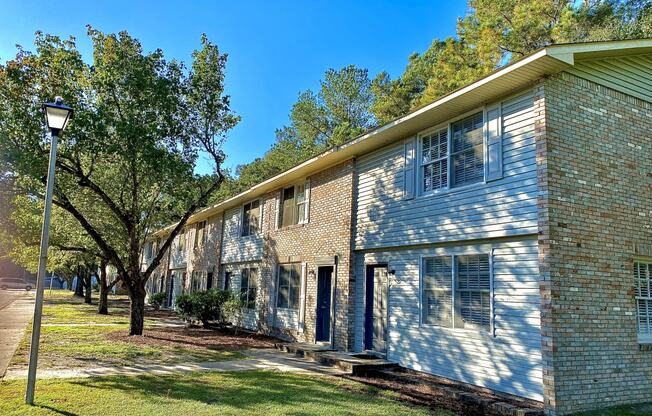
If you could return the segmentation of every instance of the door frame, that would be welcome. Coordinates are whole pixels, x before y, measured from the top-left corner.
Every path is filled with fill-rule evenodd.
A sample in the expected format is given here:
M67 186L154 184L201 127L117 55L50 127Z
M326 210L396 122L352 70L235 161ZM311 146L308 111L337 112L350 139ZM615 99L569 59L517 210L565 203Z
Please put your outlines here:
M390 288L389 279L388 262L378 262L365 264L363 299L364 308L363 315L363 350L379 354L385 355L388 347L388 342L387 338L389 323L389 313L390 309L389 304L389 294ZM369 305L369 282L371 276L371 281L373 284L373 274L369 274L373 269L383 267L387 270L387 297L386 320L387 324L385 330L385 351L377 351L373 349L373 304ZM373 285L372 287L371 297L373 300Z
M328 342L332 344L333 340L333 334L334 330L333 326L334 312L334 293L336 273L336 265L324 265L317 265L316 284L315 309L315 342ZM318 320L319 312L319 269L323 268L330 268L331 270L329 295L329 323L328 327L329 335L327 340L317 340L317 329L319 324Z

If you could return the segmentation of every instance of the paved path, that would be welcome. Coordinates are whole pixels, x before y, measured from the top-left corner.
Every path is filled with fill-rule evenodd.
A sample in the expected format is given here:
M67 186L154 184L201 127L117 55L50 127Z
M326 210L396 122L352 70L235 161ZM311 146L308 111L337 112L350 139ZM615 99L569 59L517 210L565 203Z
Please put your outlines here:
M0 290L0 379L5 374L8 365L20 341L23 337L27 324L33 315L34 301L33 292L29 294L23 291Z
M272 349L262 349L258 350L248 350L243 353L249 358L241 360L210 362L185 363L173 365L144 365L125 367L105 367L82 369L61 369L39 370L38 378L65 378L122 375L132 376L145 374L166 375L198 371L216 371L220 372L231 371L266 370L274 370L284 372L291 372L314 373L333 375L346 374L341 370L336 368L323 366L296 356ZM6 380L26 378L27 369L20 370L9 370L5 376Z

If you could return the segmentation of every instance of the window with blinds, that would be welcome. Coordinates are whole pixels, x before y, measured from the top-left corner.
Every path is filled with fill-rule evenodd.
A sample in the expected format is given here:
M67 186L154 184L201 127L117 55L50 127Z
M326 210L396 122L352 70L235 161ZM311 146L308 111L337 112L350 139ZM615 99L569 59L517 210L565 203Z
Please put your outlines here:
M202 221L197 224L195 232L194 248L196 248L205 244L206 240L206 235L205 231L206 227L206 221Z
M255 200L243 205L242 232L242 236L248 236L252 235L257 234L259 230L260 220L260 200Z
M243 307L249 309L255 309L256 299L257 294L258 272L258 268L244 268L241 272L241 277L240 294Z
M652 262L644 262L638 261L634 263L634 276L636 283L637 326L639 342L652 343Z
M445 128L420 136L421 150L421 192L425 193L482 182L484 178L484 120L483 111L450 124Z
M422 323L439 326L470 329L491 330L491 273L488 253L479 255L444 256L424 258L423 263L422 296Z
M278 223L281 228L294 225L308 222L308 205L309 201L308 194L308 181L289 187L283 189L281 193L280 215Z
M291 264L285 264L279 265L277 307L280 308L293 309L298 310L300 302L301 267L301 263L295 263Z
M422 150L423 190L427 192L448 187L448 129L446 128L432 133L421 138Z
M423 318L424 323L447 327L452 327L452 265L450 257L433 257L424 260Z

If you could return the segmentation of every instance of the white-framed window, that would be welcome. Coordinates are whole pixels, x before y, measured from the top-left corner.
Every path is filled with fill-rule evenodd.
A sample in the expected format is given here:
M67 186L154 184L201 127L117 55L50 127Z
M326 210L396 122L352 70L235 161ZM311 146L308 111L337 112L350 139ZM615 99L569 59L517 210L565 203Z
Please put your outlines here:
M204 245L206 241L206 226L207 222L206 220L198 222L195 229L194 249Z
M153 256L153 242L148 242L145 247L145 258L147 259L151 259Z
M199 291L204 289L204 285L203 284L206 271L193 271L191 275L191 292L194 292Z
M254 267L242 268L241 275L240 294L242 303L244 308L251 309L255 309L256 300L258 283L258 269Z
M292 263L279 265L277 288L278 286L277 306L278 308L299 310L300 306L301 275L302 269L302 263Z
M177 252L180 253L184 253L185 251L185 245L186 241L185 230L182 230L178 237Z
M242 221L241 236L247 236L254 235L258 233L260 229L260 223L261 219L260 210L260 200L257 199L243 205L242 214Z
M652 261L637 261L634 262L634 276L636 283L637 324L638 336L639 343L652 343Z
M490 332L492 328L492 274L490 268L490 256L486 254L424 257L422 267L422 324L454 328L473 329Z
M484 114L482 110L478 112L442 127L419 135L420 157L420 190L423 195L440 190L463 186L484 181L485 166L484 143Z
M304 181L304 182L285 188L281 191L279 209L279 218L278 223L281 228L296 224L307 223L308 221L309 197L309 181Z

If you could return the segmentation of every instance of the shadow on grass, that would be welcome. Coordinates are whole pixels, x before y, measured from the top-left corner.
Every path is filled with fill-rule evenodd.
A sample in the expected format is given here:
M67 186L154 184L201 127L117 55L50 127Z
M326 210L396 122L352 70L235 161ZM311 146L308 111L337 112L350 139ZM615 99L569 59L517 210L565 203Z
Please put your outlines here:
M382 414L388 404L396 411L401 405L386 398L382 399L377 395L378 390L355 384L345 385L337 381L326 381L302 375L262 371L247 371L234 373L194 374L182 377L147 376L137 377L115 377L99 379L86 379L75 381L82 392L86 389L98 389L124 392L132 397L137 396L144 400L159 401L164 405L169 404L173 401L195 401L214 406L220 406L250 412L271 408L282 408L285 414L305 414L306 406L316 409L326 408L336 413L355 413L364 405L367 412L376 405Z
M54 412L54 413L66 416L79 416L78 414L70 412L64 410L60 410L50 406L46 405L37 405L37 407Z

